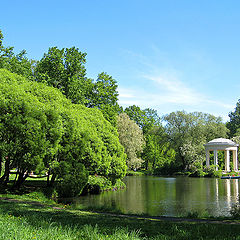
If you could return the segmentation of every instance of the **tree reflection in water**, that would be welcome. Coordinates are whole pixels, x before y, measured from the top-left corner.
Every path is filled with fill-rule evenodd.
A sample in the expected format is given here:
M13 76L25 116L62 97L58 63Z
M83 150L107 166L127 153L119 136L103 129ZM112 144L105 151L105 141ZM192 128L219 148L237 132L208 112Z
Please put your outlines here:
M239 201L239 179L225 179L203 178L176 177L174 178L161 177L143 176L139 177L131 176L132 177L125 177L126 189L117 191L104 192L99 195L90 195L74 199L75 205L82 204L86 206L112 208L117 209L125 213L133 213L155 215L174 216L185 215L190 212L198 212L200 215L206 213L214 216L229 215L229 211L232 205Z

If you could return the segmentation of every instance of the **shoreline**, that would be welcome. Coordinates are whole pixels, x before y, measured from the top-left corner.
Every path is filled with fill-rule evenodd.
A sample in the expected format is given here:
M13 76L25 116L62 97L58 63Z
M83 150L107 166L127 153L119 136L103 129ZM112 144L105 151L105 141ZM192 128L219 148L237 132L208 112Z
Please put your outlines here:
M54 203L35 193L27 196L21 196L4 194L0 195L0 226L0 239L39 239L43 240L50 239L60 239L64 240L69 239L102 239L107 240L112 239L141 240L152 239L150 240L164 239L169 240L176 239L188 239L192 240L201 239L237 239L240 228L240 221L236 220L219 220L185 218L161 217L155 217L136 215L130 215L98 212L83 210L75 210L70 207Z

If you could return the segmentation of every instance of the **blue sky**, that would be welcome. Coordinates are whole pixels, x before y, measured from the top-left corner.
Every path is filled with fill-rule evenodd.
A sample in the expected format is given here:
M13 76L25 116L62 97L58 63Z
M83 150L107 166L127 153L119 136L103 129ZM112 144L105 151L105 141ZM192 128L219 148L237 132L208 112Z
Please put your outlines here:
M58 1L52 0L33 1L29 0L3 0L1 4L0 27L4 35L4 44L15 47L16 52L26 48L29 58L39 60L50 47L56 46L60 48L76 46L83 52L87 52L87 76L96 79L98 73L105 71L118 81L119 103L124 107L135 104L143 108L149 107L158 110L159 115L167 114L173 111L184 110L189 112L200 111L223 117L224 122L228 120L228 113L234 110L236 103L240 97L240 13L240 1L204 1L150 0L146 1L136 0L79 0Z

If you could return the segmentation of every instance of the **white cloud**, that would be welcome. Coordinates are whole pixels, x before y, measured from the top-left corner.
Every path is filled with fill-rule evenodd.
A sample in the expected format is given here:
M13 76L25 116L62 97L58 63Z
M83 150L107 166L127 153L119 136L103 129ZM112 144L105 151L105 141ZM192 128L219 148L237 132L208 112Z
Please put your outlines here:
M158 63L160 62L153 59L161 59L161 62L164 62L164 57L158 49L152 49L157 56L151 59L141 54L137 54L130 51L124 53L130 57L129 63L131 66L131 60L134 67L133 71L137 75L133 77L137 83L134 87L129 87L126 83L123 87L122 83L119 89L119 103L124 106L137 105L143 108L147 107L156 109L159 113L164 114L179 110L185 110L189 112L198 111L210 113L217 116L221 116L224 121L228 120L227 114L234 109L234 106L226 101L215 99L211 96L207 96L205 92L199 90L193 85L193 81L189 81L187 78L187 73L181 73L168 64L164 66Z
M165 77L158 75L160 76L144 76L145 78L146 79L154 82L157 88L161 91L164 96L165 101L171 103L183 104L190 105L195 105L200 103L203 96L192 89L184 85L179 79L170 77L169 78Z
M148 86L152 86L152 90L150 93L149 89L139 88L134 88L124 87L119 88L119 104L125 107L132 105L137 105L143 108L153 108L164 114L174 111L179 110L198 111L207 112L211 113L217 116L221 116L225 122L229 119L225 114L234 109L233 105L216 100L212 99L197 91L193 88L187 86L181 81L175 77L169 77L158 75L159 76L144 75L145 80L148 81Z

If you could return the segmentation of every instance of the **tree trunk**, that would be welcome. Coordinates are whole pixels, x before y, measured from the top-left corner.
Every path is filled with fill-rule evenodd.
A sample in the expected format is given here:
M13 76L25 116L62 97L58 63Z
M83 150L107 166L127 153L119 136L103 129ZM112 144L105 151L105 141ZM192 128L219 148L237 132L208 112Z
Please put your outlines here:
M5 162L5 170L3 175L0 179L0 184L7 185L7 184L9 181L10 166L10 160L8 157Z
M50 169L47 174L47 186L50 186Z
M16 182L13 187L19 189L20 187L26 179L28 176L28 171L20 171L18 177L18 178Z
M0 175L1 177L2 169L2 153L0 151Z
M50 183L50 185L48 186L53 187L56 177L56 175L57 174L53 173Z
M146 164L145 167L147 171L148 169L148 159L146 159L145 164Z
M178 149L178 153L180 157L182 165L182 170L186 170L187 165L186 167L186 165L184 156L181 154L181 151L179 147Z
M154 159L152 167L153 171L155 169L156 157L156 146L155 144L154 155Z

